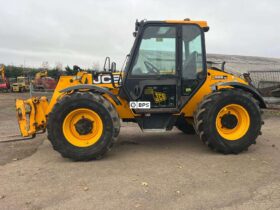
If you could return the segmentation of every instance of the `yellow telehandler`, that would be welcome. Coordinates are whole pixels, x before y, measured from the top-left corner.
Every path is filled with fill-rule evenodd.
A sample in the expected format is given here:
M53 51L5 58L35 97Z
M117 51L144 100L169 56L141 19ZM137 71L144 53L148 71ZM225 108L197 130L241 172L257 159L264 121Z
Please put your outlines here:
M184 20L150 21L136 21L134 44L127 58L126 64L123 72L116 72L116 66L114 62L110 66L110 59L106 58L103 71L89 73L82 70L74 76L61 76L50 102L44 97L38 98L34 97L26 100L16 100L16 111L21 132L24 137L35 136L38 132L47 130L49 139L54 149L64 157L76 160L83 160L100 159L112 147L120 132L120 121L137 123L143 131L169 131L175 126L186 134L198 134L202 141L212 150L226 154L236 154L248 149L248 147L256 142L256 138L261 134L261 127L263 123L261 116L261 108L266 108L263 98L255 88L249 85L245 79L226 72L222 69L207 66L204 35L209 29L206 21L194 21L186 19Z

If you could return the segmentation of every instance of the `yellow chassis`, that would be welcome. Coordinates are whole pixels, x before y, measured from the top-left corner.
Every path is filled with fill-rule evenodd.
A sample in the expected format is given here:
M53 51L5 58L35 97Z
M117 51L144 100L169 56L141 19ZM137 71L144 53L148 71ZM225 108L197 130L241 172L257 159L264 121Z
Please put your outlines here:
M27 137L36 135L37 132L46 130L47 120L47 116L48 114L56 103L59 100L66 94L71 94L74 92L63 93L59 91L68 87L75 86L81 84L93 84L88 81L93 81L92 74L84 72L80 72L75 76L62 76L59 81L51 100L49 104L46 97L44 96L40 98L34 97L26 100L16 99L16 109L19 126L22 136ZM203 100L203 97L209 94L213 91L213 87L220 88L233 88L229 86L220 87L219 84L227 82L236 82L247 85L247 81L246 83L245 80L222 71L217 71L209 69L207 77L204 83L180 112L175 115L183 115L188 118L192 118L197 105L201 101ZM129 107L128 102L124 99L117 96L122 105L117 105L112 98L107 94L102 95L109 100L116 109L121 119L132 119L139 115L135 114ZM114 88L110 82L109 84L98 84L98 86L109 88L109 89L114 95L118 95L119 88ZM83 89L79 91L89 91L87 90Z

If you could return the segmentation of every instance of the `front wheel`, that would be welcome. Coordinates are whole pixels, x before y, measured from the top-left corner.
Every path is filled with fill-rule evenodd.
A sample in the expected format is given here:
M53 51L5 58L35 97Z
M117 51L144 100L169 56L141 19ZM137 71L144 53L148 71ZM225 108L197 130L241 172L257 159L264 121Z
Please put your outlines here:
M261 127L263 123L261 116L261 111L257 101L253 98L251 94L240 90L232 89L228 89L213 93L207 96L200 104L197 109L195 116L195 124L197 132L204 143L214 150L226 154L237 154L248 149L249 146L256 143L256 139L261 133Z
M83 160L100 159L112 146L120 130L120 121L117 112L110 102L100 95L87 92L77 92L70 95L64 96L54 107L49 116L47 127L48 133L48 137L52 144L54 149L58 151L63 156L75 160Z

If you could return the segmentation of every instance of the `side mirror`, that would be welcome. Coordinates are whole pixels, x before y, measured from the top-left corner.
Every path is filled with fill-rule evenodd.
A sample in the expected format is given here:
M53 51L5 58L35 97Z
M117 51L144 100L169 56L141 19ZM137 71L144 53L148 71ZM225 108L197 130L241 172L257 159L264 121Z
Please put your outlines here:
M110 71L110 57L106 57L105 60L104 66L103 70L106 71L108 71L106 70Z
M225 67L226 63L227 62L223 61L221 66L221 70L224 71L225 71Z
M116 72L116 63L114 62L112 62L110 70L112 72Z
M135 26L135 31L137 32L139 28L140 24L141 23L137 20L139 19L136 19Z

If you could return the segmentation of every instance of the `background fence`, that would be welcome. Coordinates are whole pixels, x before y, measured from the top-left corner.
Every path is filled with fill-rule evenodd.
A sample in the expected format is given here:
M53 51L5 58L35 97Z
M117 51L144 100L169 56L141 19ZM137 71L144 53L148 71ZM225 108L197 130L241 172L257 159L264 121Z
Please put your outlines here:
M260 92L264 97L277 97L280 92L279 90L279 93L277 91L280 87L280 70L272 70L268 71L249 71L250 75L251 80L252 78L252 83Z

